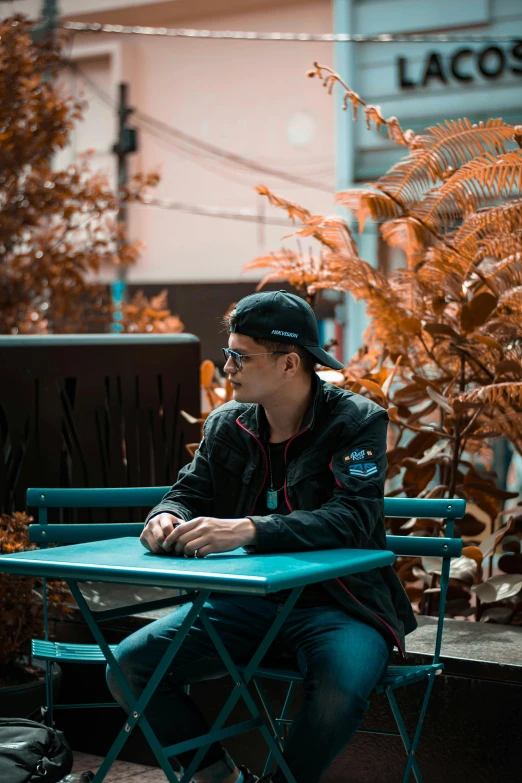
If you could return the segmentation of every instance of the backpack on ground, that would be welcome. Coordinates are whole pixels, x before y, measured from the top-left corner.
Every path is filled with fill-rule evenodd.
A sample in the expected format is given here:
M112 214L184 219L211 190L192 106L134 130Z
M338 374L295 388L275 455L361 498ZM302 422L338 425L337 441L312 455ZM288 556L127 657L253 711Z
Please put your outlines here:
M72 751L62 732L32 720L17 718L0 718L0 781L12 783L57 783L71 772L73 760Z

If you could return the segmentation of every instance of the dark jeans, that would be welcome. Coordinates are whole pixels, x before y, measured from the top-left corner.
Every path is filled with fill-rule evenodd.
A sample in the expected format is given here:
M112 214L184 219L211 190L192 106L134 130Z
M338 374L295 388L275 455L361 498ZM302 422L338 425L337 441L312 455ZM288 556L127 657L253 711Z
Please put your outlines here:
M392 647L376 629L346 613L339 605L308 608L293 608L277 638L284 650L293 654L304 677L304 700L291 728L285 748L284 756L298 783L318 783L322 774L353 736L369 705L368 696L387 668ZM170 669L147 706L145 714L163 747L207 733L208 726L199 708L183 690L183 685L220 677L227 672L200 621L196 621L174 659ZM280 609L278 604L259 597L243 596L212 596L205 606L205 610L235 663L244 664L250 660ZM187 604L129 636L117 647L115 655L134 695L139 696L191 606ZM209 747L200 770L225 757L225 750L218 742ZM107 676L108 685L116 700L125 708L125 702L109 668ZM179 761L186 768L196 753L191 751L179 755ZM279 771L274 779L285 781Z

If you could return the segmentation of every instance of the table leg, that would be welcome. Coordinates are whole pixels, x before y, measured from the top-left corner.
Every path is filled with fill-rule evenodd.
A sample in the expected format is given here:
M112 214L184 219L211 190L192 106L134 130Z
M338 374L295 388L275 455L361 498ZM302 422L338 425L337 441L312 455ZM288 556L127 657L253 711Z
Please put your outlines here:
M174 639L172 640L147 685L136 701L117 662L76 582L67 580L67 583L95 640L99 645L128 704L132 705L127 719L96 774L93 783L101 783L135 726L139 723L169 782L174 783L189 783L209 746L215 741L238 734L242 730L259 728L264 739L289 783L297 783L283 757L281 743L272 734L249 691L247 686L302 592L302 587L294 588L250 661L241 675L219 636L203 609L203 605L210 595L210 591L200 591ZM200 616L203 625L234 682L235 687L208 733L190 741L162 747L144 714L146 707L195 621ZM198 747L195 757L179 779L167 759L183 750L188 750L188 746ZM239 698L243 698L254 719L223 730L223 726Z
M96 774L93 783L101 783L138 721L166 776L170 783L177 783L179 779L172 768L164 751L143 712L200 612L211 591L201 591L192 606L174 639L168 647L149 682L138 699L136 701L113 654L76 583L68 580L67 583L95 640L102 650L116 680L128 704L132 705L126 722L114 742Z
M185 770L180 783L189 783L205 753L212 741L211 735L221 729L238 700L242 697L254 718L262 717L263 721L259 728L270 750L276 759L288 783L297 783L282 755L281 744L273 737L248 689L247 684L251 679L299 597L303 589L299 587L293 589L263 640L241 676L219 636L202 609L199 616L234 682L235 687L210 730L208 743L201 745L190 765Z

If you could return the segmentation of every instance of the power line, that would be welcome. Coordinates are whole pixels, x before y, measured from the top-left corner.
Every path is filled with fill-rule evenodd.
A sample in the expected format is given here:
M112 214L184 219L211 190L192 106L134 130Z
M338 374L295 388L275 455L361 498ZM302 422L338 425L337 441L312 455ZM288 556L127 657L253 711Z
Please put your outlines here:
M280 179L296 184L332 193L334 189L326 184L288 173L279 169L261 164L249 158L238 155L216 145L206 142L143 112L136 110L132 118L147 132L161 139L166 135L173 141L176 148L194 156L195 150L206 158L206 162L226 161L227 164L232 164L241 171L251 171ZM106 105L116 111L116 103L108 93L87 76L77 64L70 60L66 64L83 79Z
M465 34L461 33L447 34L386 33L374 35L331 33L263 32L243 31L217 31L197 29L115 25L95 23L66 22L62 24L63 29L78 32L171 37L197 38L204 39L301 42L343 42L366 43L415 43L424 42L455 43L459 42L474 43L513 42L519 40L520 36L500 34L488 35Z
M137 206L141 205L155 207L163 209L179 211L185 213L220 218L274 225L289 227L294 225L290 220L282 218L269 218L258 214L254 211L246 208L234 209L221 208L212 206L198 205L194 205L165 199L161 199L150 197L140 197L139 201L132 202L132 206Z
M188 214L249 222L260 224L290 227L294 225L292 221L284 218L272 217L266 217L246 208L234 209L223 208L207 205L195 205L177 201L146 196L142 196L139 201L131 202L130 206L146 206L182 212ZM108 108L115 109L116 103L107 92L92 80L75 64L69 62L68 65L84 79Z
M205 142L144 113L137 110L136 118L150 125L171 135L181 141L190 144L200 150L238 165L238 167L286 180L295 184L322 190L331 193L332 189L326 185L312 180L287 173L276 168L269 167L258 163L252 160L228 151L215 145Z

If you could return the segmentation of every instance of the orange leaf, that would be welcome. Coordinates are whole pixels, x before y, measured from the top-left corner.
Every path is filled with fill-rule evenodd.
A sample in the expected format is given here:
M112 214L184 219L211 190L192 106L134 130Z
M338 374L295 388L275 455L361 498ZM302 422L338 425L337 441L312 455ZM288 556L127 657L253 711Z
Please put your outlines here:
M386 397L382 390L380 386L374 382L363 378L359 378L357 382L370 391L375 395L382 399L383 403L387 403Z
M388 396L391 385L392 384L401 361L402 357L403 356L399 355L396 360L395 365L391 373L388 377L384 382L382 386L382 390L383 394L387 397Z
M482 551L478 547L474 546L463 547L462 555L469 558L475 560L479 566L482 564L484 557Z
M215 366L213 362L209 360L206 360L202 362L200 369L200 373L201 385L206 389L210 388L213 382L215 371Z
M470 332L477 327L484 324L497 305L497 297L488 292L484 291L472 298L470 302L466 303L462 308L460 317L461 327L464 332Z

